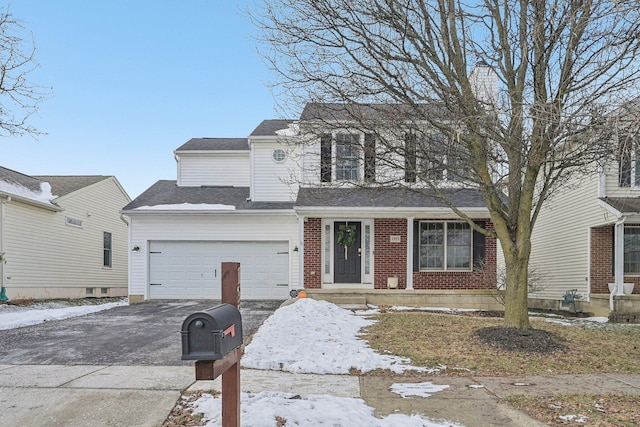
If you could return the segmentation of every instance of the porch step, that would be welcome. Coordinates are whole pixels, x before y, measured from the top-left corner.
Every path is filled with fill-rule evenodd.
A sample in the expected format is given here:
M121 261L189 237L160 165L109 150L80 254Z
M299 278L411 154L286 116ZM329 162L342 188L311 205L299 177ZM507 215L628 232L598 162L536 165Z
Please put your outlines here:
M342 308L350 310L364 310L368 308L367 304L366 297L362 296L332 296L332 302Z

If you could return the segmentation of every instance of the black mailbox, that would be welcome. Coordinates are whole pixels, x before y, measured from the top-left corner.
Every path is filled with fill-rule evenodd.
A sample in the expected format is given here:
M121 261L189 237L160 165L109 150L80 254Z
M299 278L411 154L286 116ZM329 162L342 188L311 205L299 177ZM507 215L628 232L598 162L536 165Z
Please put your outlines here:
M242 323L240 311L232 304L222 304L210 309L194 313L188 316L183 323L181 332L182 336L182 360L217 360L222 359L229 353L242 345Z

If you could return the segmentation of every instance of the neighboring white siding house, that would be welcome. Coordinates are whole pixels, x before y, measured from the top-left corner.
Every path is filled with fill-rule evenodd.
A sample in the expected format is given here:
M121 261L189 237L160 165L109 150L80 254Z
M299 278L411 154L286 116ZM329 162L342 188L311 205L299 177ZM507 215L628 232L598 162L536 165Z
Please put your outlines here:
M127 224L120 218L119 208L131 200L113 176L28 176L0 167L0 251L3 255L1 279L9 299L34 298L64 298L122 296L126 295L128 260Z
M612 312L640 312L640 234L640 165L636 167L640 146L636 139L625 135L620 129L619 141L612 141L618 154L601 170L574 178L546 202L540 213L532 235L532 251L530 265L539 280L540 289L530 295L531 307L560 308L566 292L575 289L581 297L578 307L584 311L604 316Z

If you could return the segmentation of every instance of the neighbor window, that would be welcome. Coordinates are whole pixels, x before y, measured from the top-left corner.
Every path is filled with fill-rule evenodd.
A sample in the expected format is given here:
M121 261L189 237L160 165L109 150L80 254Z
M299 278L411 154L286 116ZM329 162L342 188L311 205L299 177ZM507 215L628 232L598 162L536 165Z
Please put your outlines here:
M624 226L624 274L640 274L640 226Z
M112 234L108 232L103 232L103 267L112 267Z
M640 186L640 154L638 151L637 143L635 138L631 136L625 136L619 140L619 187L635 187Z
M420 270L462 270L466 271L471 270L472 262L472 231L468 223L460 222L429 222L420 222L419 237L420 241L419 254Z

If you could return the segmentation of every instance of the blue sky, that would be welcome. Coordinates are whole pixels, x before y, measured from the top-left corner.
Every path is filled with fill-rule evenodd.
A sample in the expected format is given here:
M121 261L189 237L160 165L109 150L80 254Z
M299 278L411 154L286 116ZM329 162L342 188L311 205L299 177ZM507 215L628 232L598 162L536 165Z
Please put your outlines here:
M9 9L33 34L40 66L29 78L37 84L53 87L52 96L42 104L30 123L47 134L36 140L29 136L1 138L1 165L30 175L114 175L133 199L159 179L175 179L177 169L172 151L192 137L246 137L263 119L279 118L267 83L273 76L262 61L250 36L255 29L239 11L245 1L209 0L170 1L166 0L57 0L14 0Z

